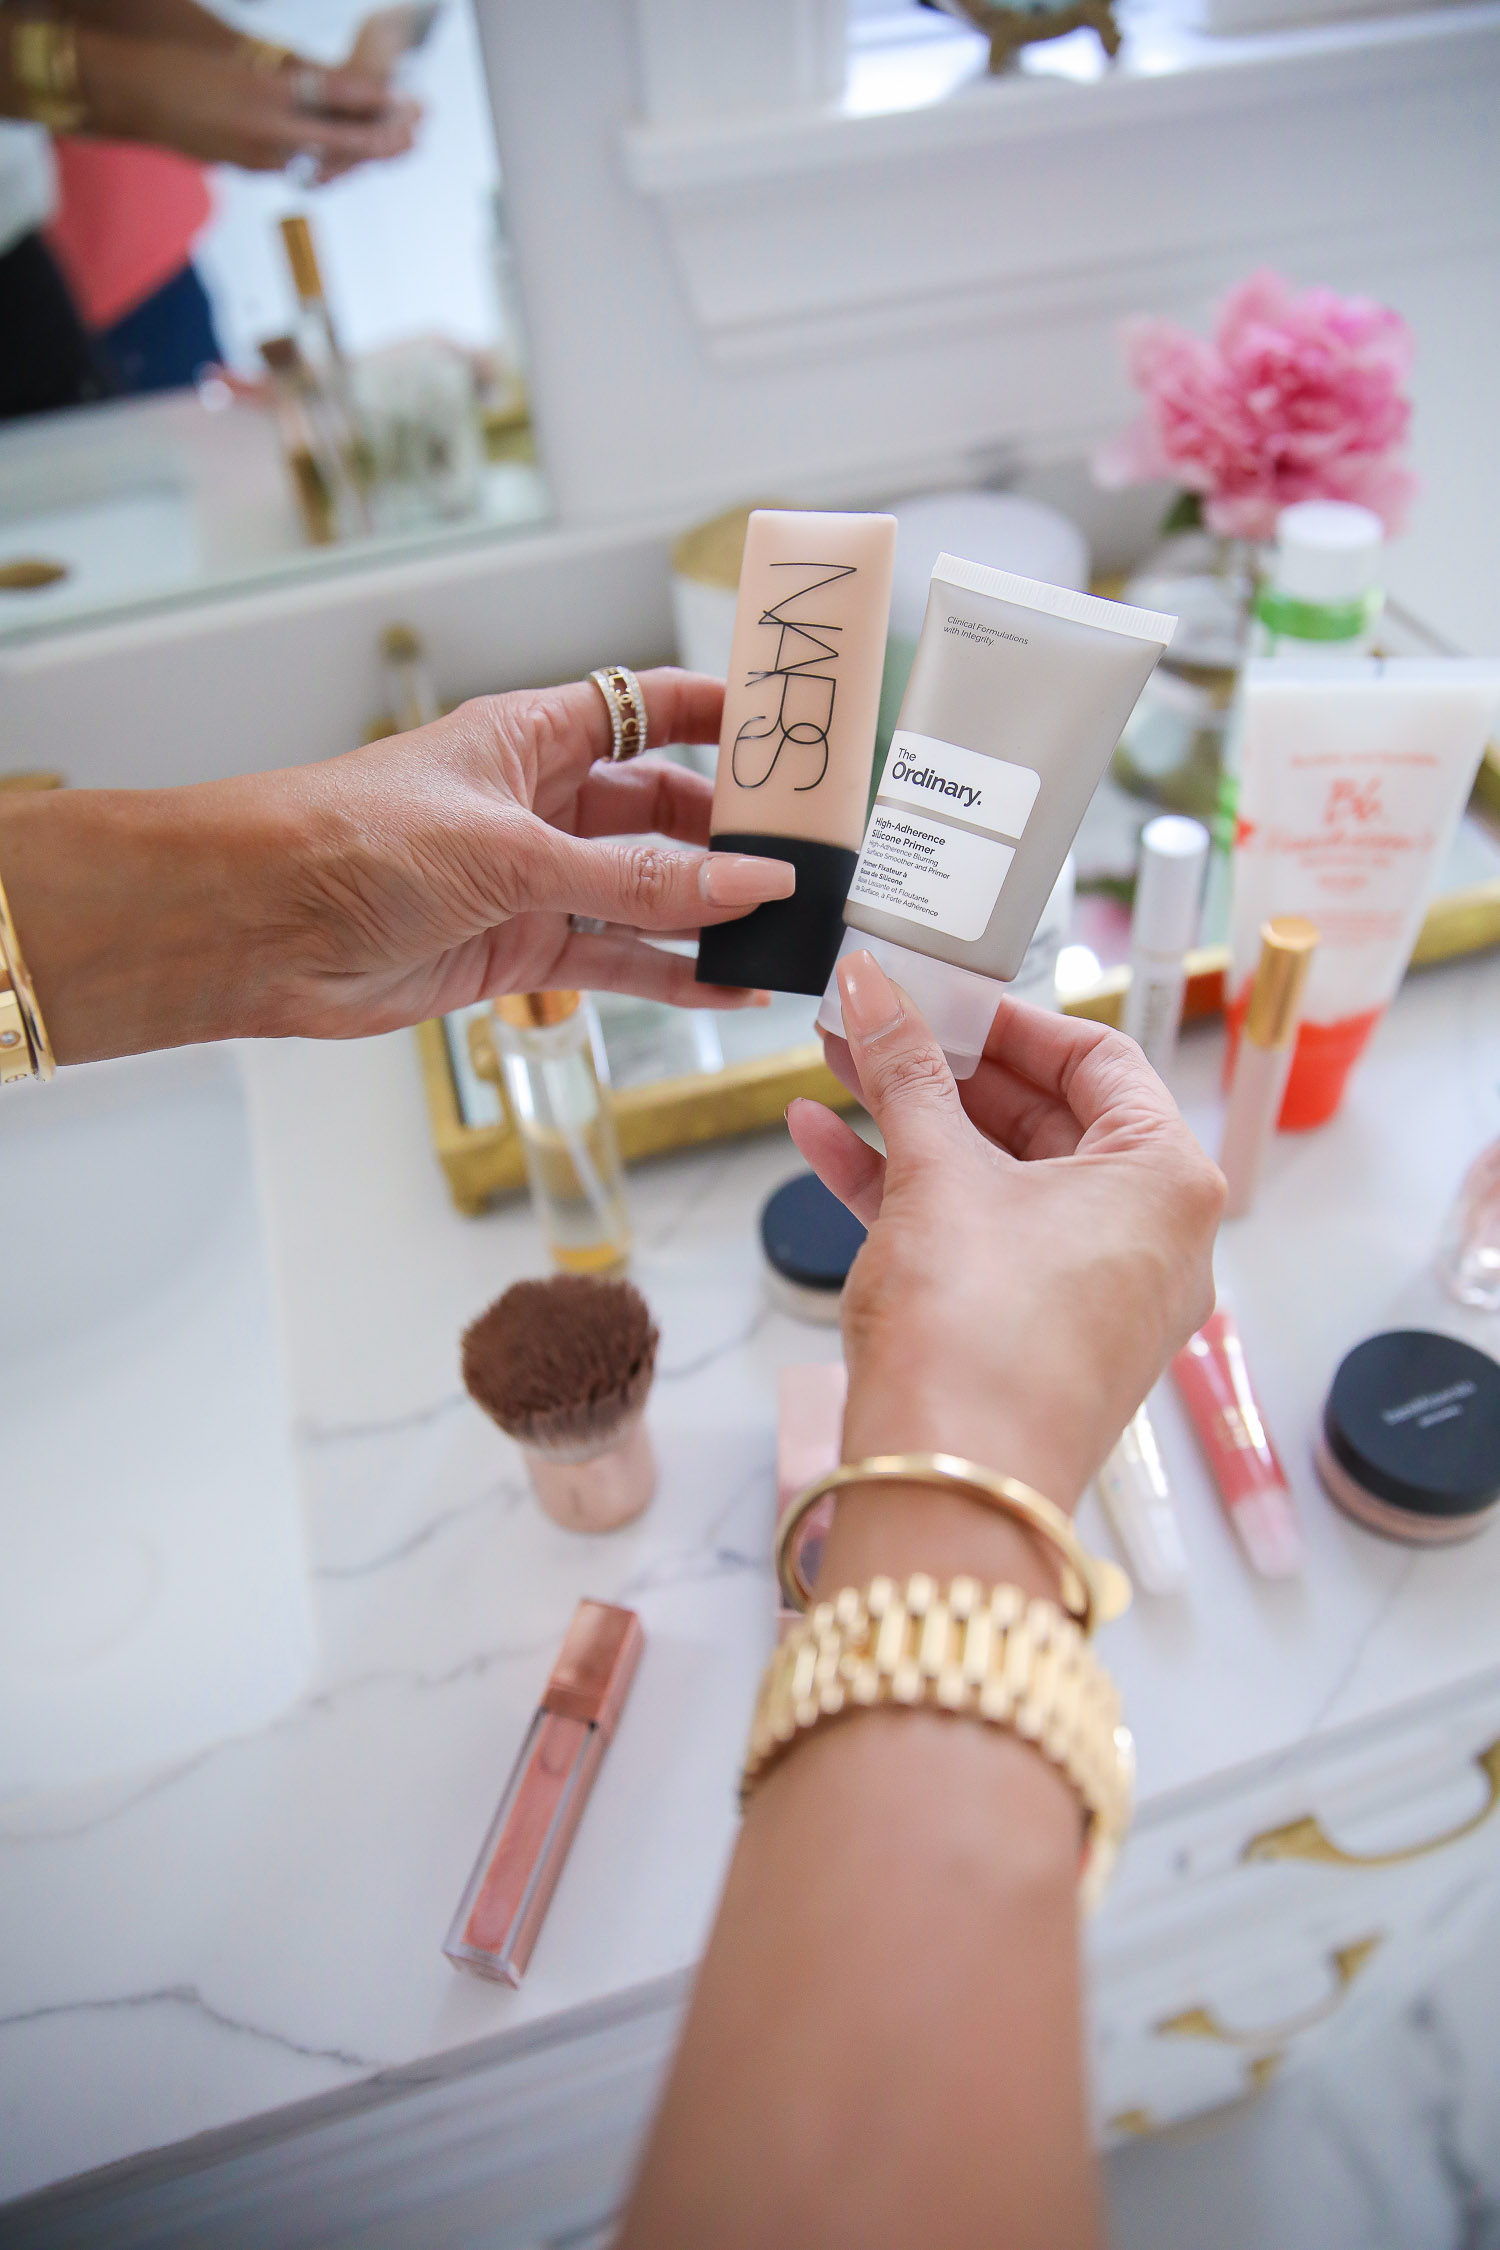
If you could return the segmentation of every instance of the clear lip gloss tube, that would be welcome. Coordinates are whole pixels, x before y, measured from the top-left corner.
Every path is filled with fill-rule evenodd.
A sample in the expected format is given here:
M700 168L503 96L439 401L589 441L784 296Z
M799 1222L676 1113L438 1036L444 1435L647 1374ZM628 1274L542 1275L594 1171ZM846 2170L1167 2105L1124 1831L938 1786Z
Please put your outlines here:
M1137 886L1131 932L1131 975L1125 998L1122 1029L1137 1041L1151 1066L1162 1076L1170 1068L1179 1035L1186 981L1186 954L1196 940L1209 837L1201 822L1168 813L1151 820L1142 832Z
M1231 1315L1221 1306L1173 1359L1172 1372L1180 1395L1191 1418L1231 1522L1255 1571L1269 1579L1298 1575L1303 1563L1302 1540L1285 1474L1269 1438L1249 1377L1241 1339Z
M1303 997L1319 936L1316 926L1302 917L1284 916L1268 920L1261 928L1261 947L1230 1088L1219 1161L1228 1183L1225 1217L1243 1217L1252 1203L1266 1142L1275 1128L1292 1063Z
M1119 1442L1100 1469L1096 1480L1100 1496L1138 1583L1149 1594L1176 1592L1186 1584L1189 1573L1188 1556L1148 1408L1144 1404L1127 1426Z
M520 1985L604 1754L611 1741L644 1646L644 1632L636 1613L587 1599L579 1604L442 1949L455 1966L515 1987Z

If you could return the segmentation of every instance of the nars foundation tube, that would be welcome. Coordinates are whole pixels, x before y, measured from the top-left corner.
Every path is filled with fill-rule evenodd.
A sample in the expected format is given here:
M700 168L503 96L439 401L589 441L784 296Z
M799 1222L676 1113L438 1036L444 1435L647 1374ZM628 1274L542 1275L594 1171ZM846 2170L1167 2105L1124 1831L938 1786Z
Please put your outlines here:
M1240 1337L1230 1314L1220 1307L1173 1360L1171 1370L1231 1522L1255 1571L1268 1578L1290 1577L1302 1570L1302 1541L1286 1477L1272 1445L1251 1384Z
M895 553L896 521L891 515L755 510L748 517L711 819L710 848L786 860L796 869L795 894L702 932L698 958L698 981L819 995L830 976L842 934L841 912L856 862L868 804Z
M585 1599L580 1602L442 1949L455 1966L516 1987L521 1982L607 1746L613 1736L644 1646L644 1632L634 1611Z
M1285 916L1269 920L1261 930L1261 949L1233 1069L1219 1159L1228 1187L1224 1216L1238 1218L1250 1210L1266 1144L1274 1131L1291 1069L1302 1002L1320 935L1315 925L1301 917Z
M1256 962L1260 927L1271 916L1305 915L1322 935L1278 1122L1282 1130L1312 1128L1335 1114L1347 1079L1406 971L1433 879L1442 866L1500 704L1500 665L1488 660L1326 658L1316 670L1272 659L1246 665L1240 706L1238 818L1234 851L1229 1016L1232 1034L1239 1028Z
M1000 998L999 981L1015 977L1085 811L1139 694L1173 632L1175 619L942 555L936 564L912 670L845 907L844 953L867 947L923 1010L959 1078L973 1075ZM820 1029L843 1033L837 982L830 980L818 1017Z

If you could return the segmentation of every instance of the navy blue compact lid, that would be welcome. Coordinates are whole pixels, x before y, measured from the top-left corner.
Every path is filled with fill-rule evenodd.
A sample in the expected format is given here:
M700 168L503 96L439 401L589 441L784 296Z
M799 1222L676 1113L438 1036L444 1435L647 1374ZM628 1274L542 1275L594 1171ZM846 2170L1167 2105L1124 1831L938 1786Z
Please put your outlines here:
M762 1209L760 1225L762 1246L773 1271L798 1286L835 1292L841 1289L854 1259L866 1238L866 1229L812 1172L788 1181L771 1195Z
M1324 1415L1324 1435L1335 1461L1372 1496L1419 1516L1453 1519L1478 1513L1500 1500L1500 1363L1460 1339L1438 1332L1408 1330L1382 1333L1356 1346L1342 1361L1330 1391Z

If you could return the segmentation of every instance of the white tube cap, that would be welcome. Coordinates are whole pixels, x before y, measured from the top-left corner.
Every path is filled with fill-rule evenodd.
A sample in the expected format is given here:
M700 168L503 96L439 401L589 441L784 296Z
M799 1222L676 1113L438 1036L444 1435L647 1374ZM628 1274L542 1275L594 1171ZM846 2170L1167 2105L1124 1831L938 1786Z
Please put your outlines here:
M1358 601L1379 585L1384 532L1382 520L1370 510L1356 504L1336 501L1307 501L1282 509L1277 520L1276 547L1270 570L1271 583L1279 594L1320 605L1339 605Z
M1167 814L1152 819L1143 830L1131 936L1133 953L1178 960L1197 941L1204 870L1210 842L1208 831L1201 823L1186 816Z
M970 971L851 928L846 930L838 960L863 949L871 953L887 975L905 989L939 1041L956 1080L965 1080L974 1074L1005 987L1000 980ZM845 1036L836 965L816 1015L817 1028L841 1037Z

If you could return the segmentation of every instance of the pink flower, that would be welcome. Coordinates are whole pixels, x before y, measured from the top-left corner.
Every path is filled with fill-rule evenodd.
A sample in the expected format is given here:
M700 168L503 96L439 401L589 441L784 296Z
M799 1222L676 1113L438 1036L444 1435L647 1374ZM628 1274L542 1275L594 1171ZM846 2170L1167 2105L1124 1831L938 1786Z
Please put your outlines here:
M1261 270L1224 298L1210 342L1161 319L1128 323L1123 336L1131 378L1145 399L1143 418L1095 455L1095 474L1109 486L1165 477L1202 497L1205 520L1216 533L1262 540L1272 537L1279 509L1301 499L1328 498L1357 502L1380 514L1389 533L1400 530L1418 482L1394 457L1407 438L1411 408L1402 386L1412 359L1411 332L1397 313L1372 301L1314 287L1298 294L1278 274Z

